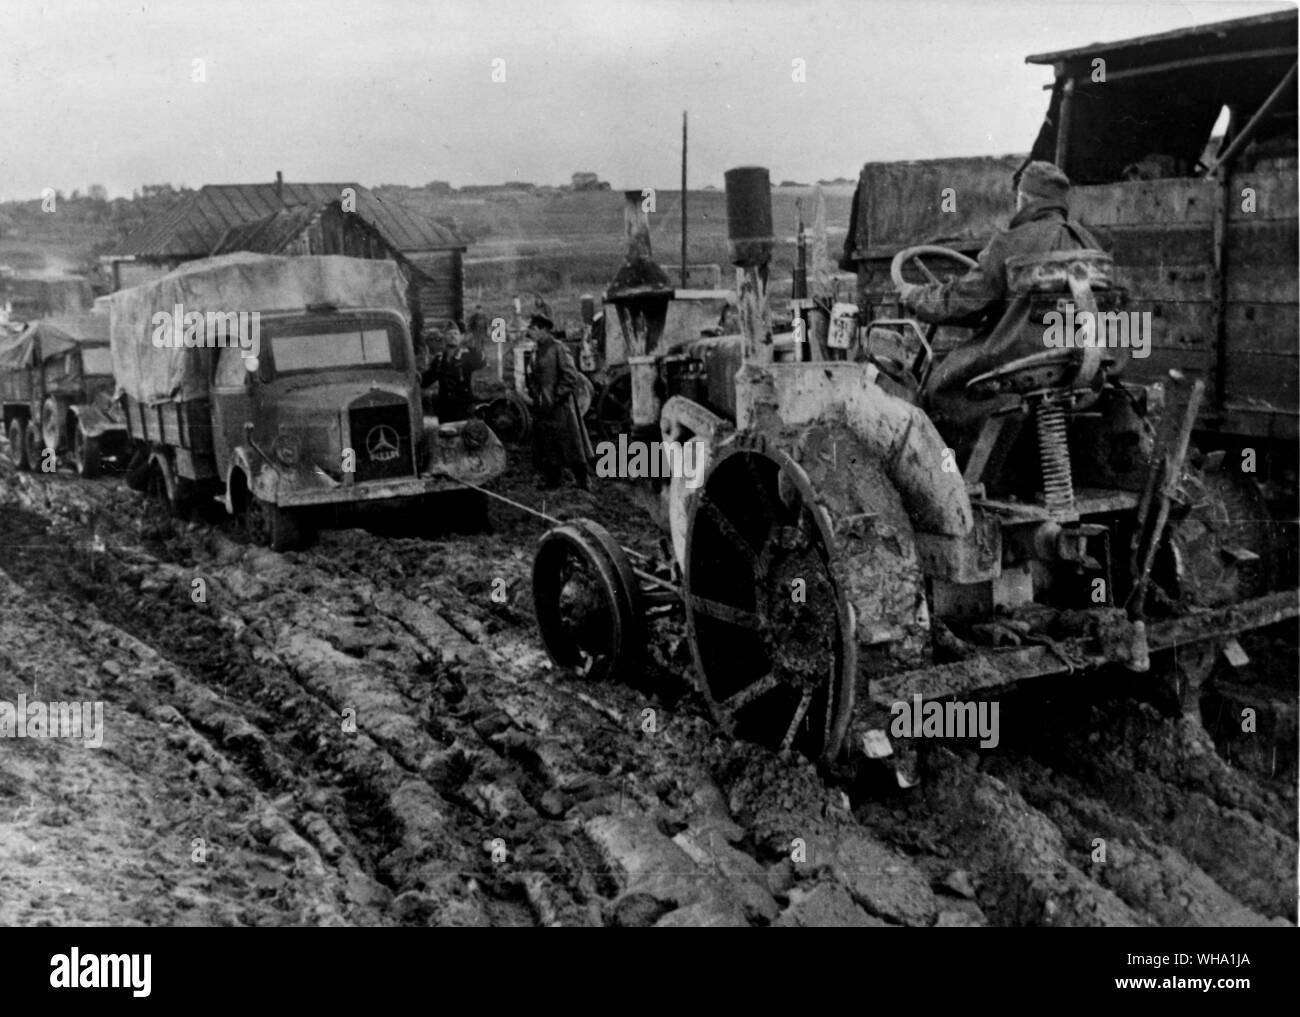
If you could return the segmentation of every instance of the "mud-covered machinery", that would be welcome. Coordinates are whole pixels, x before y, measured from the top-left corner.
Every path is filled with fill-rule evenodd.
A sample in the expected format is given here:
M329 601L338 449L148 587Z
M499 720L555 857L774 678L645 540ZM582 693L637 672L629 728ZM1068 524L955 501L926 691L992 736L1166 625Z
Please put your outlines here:
M647 608L677 602L683 608L699 691L720 723L734 735L829 763L851 748L887 757L890 706L913 699L980 698L1022 680L1116 665L1144 673L1159 650L1199 643L1221 648L1241 632L1297 615L1295 591L1270 592L1271 528L1245 486L1218 482L1223 463L1193 461L1189 438L1203 387L1125 385L1120 362L1100 346L1049 348L971 380L966 393L991 409L974 434L942 434L915 397L936 359L923 327L913 320L871 321L855 331L845 359L775 361L765 288L772 242L765 170L728 173L731 248L740 275L741 344L702 341L659 409L660 442L694 448L677 460L695 467L659 485L673 546L670 582L620 548L596 522L579 519L545 535L534 565L534 592L542 637L555 663L599 676L618 676L636 668L645 647ZM1097 311L1123 300L1100 251L1015 264L1011 279L1043 313L1064 301ZM901 251L893 264L896 282L912 258L969 260L943 249Z

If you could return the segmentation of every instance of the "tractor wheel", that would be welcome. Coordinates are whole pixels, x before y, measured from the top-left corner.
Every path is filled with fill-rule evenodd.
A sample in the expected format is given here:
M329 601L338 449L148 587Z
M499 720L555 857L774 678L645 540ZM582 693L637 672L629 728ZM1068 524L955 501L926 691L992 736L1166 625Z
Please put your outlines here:
M17 470L25 470L30 469L31 465L27 459L24 424L20 418L10 420L7 433L10 455Z
M78 423L73 436L73 460L79 475L88 479L96 478L102 474L102 452L99 437L87 435L82 425Z
M717 447L689 510L684 581L687 626L701 692L718 722L734 736L825 763L833 762L843 746L855 698L860 658L880 659L879 646L922 646L929 622L911 526L895 488L847 429L817 426L784 443L753 432L740 432Z
M601 389L595 400L596 431L603 440L616 441L620 434L630 434L632 430L632 390L631 375L625 373L614 378Z
M45 446L40 428L35 420L28 420L25 429L25 450L29 469L35 471L42 470Z
M1220 466L1205 470L1189 470L1182 487L1190 503L1184 516L1168 528L1165 535L1171 569L1158 579L1167 596L1182 609L1219 607L1261 595L1273 589L1281 545L1277 524L1271 519L1264 497L1254 482Z
M491 401L483 412L483 419L497 436L503 441L515 443L525 441L530 437L532 424L531 415L527 404L515 392Z
M1181 488L1189 503L1185 513L1165 530L1163 552L1157 557L1148 607L1175 614L1222 607L1267 594L1278 586L1278 570L1283 544L1277 523L1271 518L1264 498L1254 481L1219 467L1188 470ZM1160 661L1154 672L1157 705L1171 715L1199 716L1202 692L1222 666L1220 657L1225 641L1210 640L1175 648Z
M602 681L615 676L625 680L633 678L641 665L646 647L639 583L624 552L604 528L588 519L579 519L551 529L542 540L534 560L532 578L534 604L542 639L550 657L558 666L579 671L591 680Z

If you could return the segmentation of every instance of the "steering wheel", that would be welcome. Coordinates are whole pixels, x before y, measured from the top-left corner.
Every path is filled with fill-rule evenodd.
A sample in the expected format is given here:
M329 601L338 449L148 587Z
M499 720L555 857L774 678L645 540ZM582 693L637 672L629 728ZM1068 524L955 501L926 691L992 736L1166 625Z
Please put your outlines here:
M906 282L902 273L902 267L912 260L931 283L936 283L940 281L920 258L925 255L937 257L956 262L967 268L977 267L978 262L951 248L935 245L918 245L901 249L893 258L890 268L891 279L896 288L901 288Z

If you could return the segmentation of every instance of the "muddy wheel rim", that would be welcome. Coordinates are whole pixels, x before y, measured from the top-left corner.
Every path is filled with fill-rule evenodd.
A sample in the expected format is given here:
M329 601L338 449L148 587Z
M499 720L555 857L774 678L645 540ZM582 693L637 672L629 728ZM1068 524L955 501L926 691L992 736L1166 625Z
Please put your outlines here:
M843 744L851 708L856 657L851 614L831 565L833 540L806 473L782 451L733 442L719 451L692 506L688 528L684 591L688 630L701 692L718 722L737 737L763 744L784 754L796 751L815 760L832 760Z
M547 652L557 665L578 671L593 680L605 680L617 674L625 678L639 663L644 646L638 583L622 550L604 528L589 520L582 519L554 528L544 536L533 564L533 597L539 628Z

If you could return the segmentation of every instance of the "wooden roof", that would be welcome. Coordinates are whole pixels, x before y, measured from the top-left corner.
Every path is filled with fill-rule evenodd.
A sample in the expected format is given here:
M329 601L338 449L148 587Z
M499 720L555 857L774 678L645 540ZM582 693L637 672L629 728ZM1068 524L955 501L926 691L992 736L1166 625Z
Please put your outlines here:
M345 188L351 188L356 198L356 212L375 226L394 248L406 254L429 251L465 249L466 243L446 226L415 214L399 204L381 199L365 188L351 183L325 183L297 184L285 181L277 190L277 184L206 185L172 210L154 218L126 237L108 257L188 258L209 256L229 229L261 221L285 209L306 206L313 210L343 197Z

